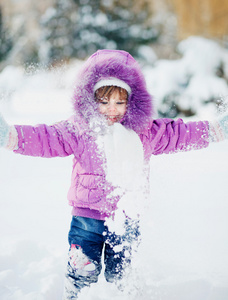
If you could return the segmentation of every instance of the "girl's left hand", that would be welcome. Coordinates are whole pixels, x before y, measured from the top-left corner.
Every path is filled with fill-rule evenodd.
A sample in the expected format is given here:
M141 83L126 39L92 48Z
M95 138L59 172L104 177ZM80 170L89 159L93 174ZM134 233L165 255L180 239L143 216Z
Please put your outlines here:
M226 116L225 116L219 120L219 123L222 129L226 139L228 139L228 115Z

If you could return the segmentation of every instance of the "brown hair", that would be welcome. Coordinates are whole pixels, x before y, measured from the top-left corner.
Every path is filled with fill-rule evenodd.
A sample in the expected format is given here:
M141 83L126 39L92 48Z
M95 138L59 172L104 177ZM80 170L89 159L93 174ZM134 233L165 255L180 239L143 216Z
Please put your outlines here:
M97 102L98 101L103 98L109 99L110 97L114 92L118 91L121 98L124 99L128 100L128 95L127 91L123 88L115 86L104 86L96 90L95 94L95 98Z

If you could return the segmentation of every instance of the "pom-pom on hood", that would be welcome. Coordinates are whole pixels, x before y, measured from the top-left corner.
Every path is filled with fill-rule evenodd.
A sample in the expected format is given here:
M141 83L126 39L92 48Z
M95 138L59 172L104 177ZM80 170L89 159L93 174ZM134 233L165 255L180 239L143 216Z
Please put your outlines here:
M74 101L74 108L77 114L78 112L88 123L92 120L98 120L102 118L98 110L98 105L95 101L94 92L94 87L98 81L110 78L116 78L125 82L130 87L131 91L128 100L127 111L121 123L123 125L127 128L137 131L141 131L147 125L153 114L152 99L151 95L147 91L145 79L139 65L133 57L127 52L120 50L98 50L86 61L78 75L78 78L76 82L73 101Z

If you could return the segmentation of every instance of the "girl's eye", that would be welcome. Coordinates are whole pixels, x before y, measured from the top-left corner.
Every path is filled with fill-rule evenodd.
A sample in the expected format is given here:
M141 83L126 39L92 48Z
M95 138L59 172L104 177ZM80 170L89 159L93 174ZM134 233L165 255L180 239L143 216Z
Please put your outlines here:
M106 101L99 101L100 104L105 105L109 103Z

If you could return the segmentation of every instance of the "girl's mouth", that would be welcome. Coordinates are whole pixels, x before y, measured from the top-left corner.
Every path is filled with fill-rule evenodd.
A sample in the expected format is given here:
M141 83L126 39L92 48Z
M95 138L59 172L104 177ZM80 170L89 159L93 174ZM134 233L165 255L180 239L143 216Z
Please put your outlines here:
M113 123L117 122L121 119L120 118L119 116L106 116L106 117L108 121L108 122Z

